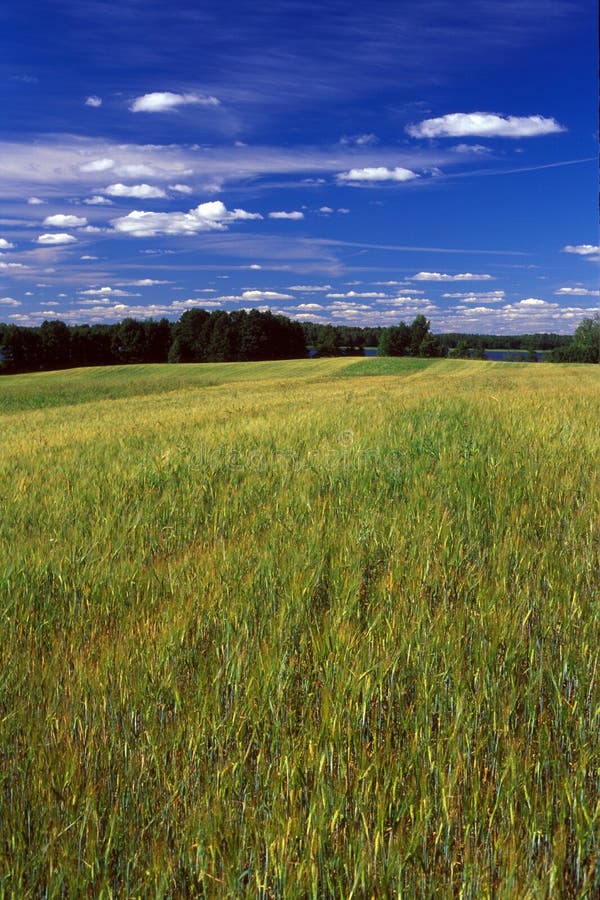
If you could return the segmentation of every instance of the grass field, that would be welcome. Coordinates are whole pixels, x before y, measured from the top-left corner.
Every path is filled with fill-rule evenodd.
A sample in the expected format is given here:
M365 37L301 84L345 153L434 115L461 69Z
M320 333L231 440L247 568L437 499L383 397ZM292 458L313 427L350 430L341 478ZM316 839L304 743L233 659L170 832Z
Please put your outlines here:
M599 824L600 366L340 358L280 363L112 367L0 379L0 897L451 897L480 898L597 897L600 892Z

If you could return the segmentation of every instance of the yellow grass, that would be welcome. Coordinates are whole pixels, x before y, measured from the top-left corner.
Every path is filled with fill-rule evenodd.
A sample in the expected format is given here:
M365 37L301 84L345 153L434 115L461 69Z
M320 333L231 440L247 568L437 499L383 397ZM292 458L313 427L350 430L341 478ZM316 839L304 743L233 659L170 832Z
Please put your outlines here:
M179 896L318 897L407 896L523 897L594 896L600 888L598 852L598 601L600 597L600 368L596 366L344 359L277 363L113 368L1 379L0 720L0 888L5 896Z

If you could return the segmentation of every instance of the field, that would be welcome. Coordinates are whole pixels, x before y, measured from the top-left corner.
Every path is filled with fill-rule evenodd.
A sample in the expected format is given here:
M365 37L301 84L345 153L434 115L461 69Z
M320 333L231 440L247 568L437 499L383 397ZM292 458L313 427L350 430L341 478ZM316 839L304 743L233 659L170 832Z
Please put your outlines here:
M600 367L463 361L335 359L278 363L119 367L11 377L0 379L0 897L449 897L482 898L597 897L600 891L599 823Z

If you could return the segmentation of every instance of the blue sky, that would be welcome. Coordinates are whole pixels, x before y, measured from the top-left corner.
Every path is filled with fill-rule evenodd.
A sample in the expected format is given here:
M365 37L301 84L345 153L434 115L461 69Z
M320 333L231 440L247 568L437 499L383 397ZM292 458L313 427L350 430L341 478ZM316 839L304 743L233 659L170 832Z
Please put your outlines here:
M394 0L354 6L345 0L159 3L154 0L39 0L34 6L7 0L0 9L0 321L31 325L54 318L69 322L115 322L127 316L176 318L193 305L209 309L268 308L301 320L363 325L391 325L424 312L435 331L510 333L549 331L568 333L598 309L596 6L591 0Z

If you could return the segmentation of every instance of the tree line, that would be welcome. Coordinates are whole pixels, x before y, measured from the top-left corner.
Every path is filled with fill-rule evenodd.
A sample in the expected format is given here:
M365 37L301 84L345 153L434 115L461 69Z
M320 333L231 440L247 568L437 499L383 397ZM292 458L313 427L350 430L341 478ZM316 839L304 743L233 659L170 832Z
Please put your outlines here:
M294 322L286 317L259 310L226 312L189 309L175 323L165 319L139 321L129 317L117 324L69 325L57 320L46 321L36 328L0 323L0 373L4 374L80 367L135 363L250 361L304 358L309 354L319 356L362 355L366 348L377 348L378 355L483 358L485 349L501 349L526 354L524 358L534 359L536 350L547 351L546 360L561 362L600 362L600 314L582 321L572 336L552 334L496 335L452 333L433 335L428 320L421 314L409 325L403 323L388 327L366 327Z
M141 321L129 318L115 324L79 325L69 326L61 321L46 321L37 327L0 324L0 371L6 374L77 367L140 363L236 361L253 361L307 357L307 348L302 325L285 317L258 310L226 312L221 310L210 313L201 309L192 309L185 312L177 322L173 323L166 319Z

